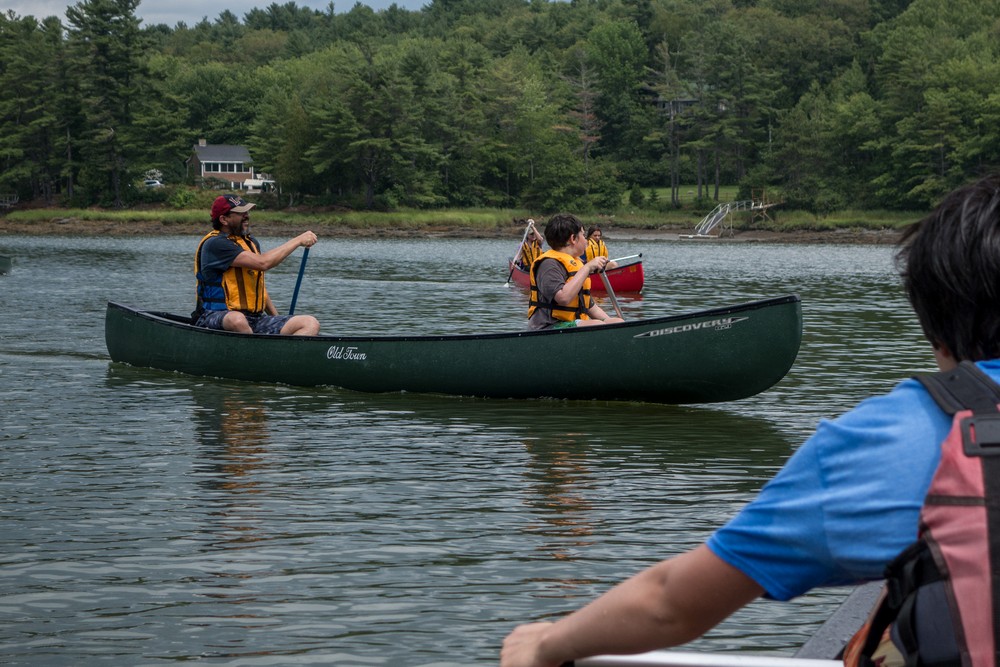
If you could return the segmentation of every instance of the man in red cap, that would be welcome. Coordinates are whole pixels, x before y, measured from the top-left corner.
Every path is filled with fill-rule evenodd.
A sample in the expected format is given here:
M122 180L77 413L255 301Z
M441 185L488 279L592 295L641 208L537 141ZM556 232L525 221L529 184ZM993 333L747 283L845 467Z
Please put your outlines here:
M200 241L195 258L195 273L197 280L197 303L192 318L197 326L243 333L298 335L317 335L320 327L318 320L310 315L280 316L268 295L264 282L264 272L278 265L299 247L309 248L317 242L317 236L310 230L267 252L262 252L260 244L249 232L250 210L256 206L233 193L216 197L211 210L212 230Z

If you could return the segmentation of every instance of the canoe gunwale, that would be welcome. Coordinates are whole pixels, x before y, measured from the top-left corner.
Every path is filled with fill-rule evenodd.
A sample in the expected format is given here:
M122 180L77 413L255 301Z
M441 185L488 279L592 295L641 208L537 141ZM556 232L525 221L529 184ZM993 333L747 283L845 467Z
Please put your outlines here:
M331 342L340 341L353 343L374 342L424 342L458 340L468 341L561 335L592 335L603 332L633 328L637 329L696 318L709 318L756 310L783 304L800 302L800 298L795 293L762 300L692 312L641 319L628 320L624 322L593 327L578 327L562 329L529 330L487 333L383 336L346 336L321 333L315 336L271 335L265 337L270 340L307 340ZM250 334L197 327L191 323L190 318L165 312L142 310L109 300L107 306L165 325L211 335L244 338L261 338L260 334Z
M645 282L641 256L632 261L622 264L612 269L607 269L605 273L612 282L621 282L622 284L611 284L616 293L629 294L641 294ZM530 285L530 279L528 271L516 264L512 258L508 258L508 269L512 271L511 278L519 287L526 288ZM637 267L640 274L638 288L629 284L635 279L625 271L633 267ZM605 288L601 281L597 281L592 284L591 291L601 294L605 294Z
M630 655L601 655L577 660L571 664L575 667L839 667L844 664L840 656L849 639L866 621L878 598L883 582L873 581L859 586L848 596L831 616L792 657L762 655L713 653L700 653L671 650L662 650Z

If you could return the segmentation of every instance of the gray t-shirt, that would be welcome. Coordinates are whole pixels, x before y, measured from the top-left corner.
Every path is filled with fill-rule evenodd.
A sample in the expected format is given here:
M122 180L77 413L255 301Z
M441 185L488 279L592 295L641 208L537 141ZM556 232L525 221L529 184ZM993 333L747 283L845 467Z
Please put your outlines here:
M554 296L565 284L569 277L566 270L558 260L548 258L541 261L537 271L536 284L538 288L539 301L543 303L550 303L554 301ZM539 306L528 321L529 329L534 330L547 328L560 321L552 316L551 310Z

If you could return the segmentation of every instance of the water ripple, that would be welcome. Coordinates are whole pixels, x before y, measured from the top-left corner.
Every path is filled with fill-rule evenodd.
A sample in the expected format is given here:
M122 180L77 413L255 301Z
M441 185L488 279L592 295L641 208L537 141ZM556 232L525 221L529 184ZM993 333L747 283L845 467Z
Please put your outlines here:
M725 405L684 407L556 401L494 401L250 385L109 365L103 343L103 313L107 299L182 313L190 309L190 252L196 239L78 239L3 237L3 253L31 258L5 279L0 305L15 313L28 301L77 303L77 316L27 336L15 317L0 323L0 373L5 385L0 426L0 492L5 500L0 558L0 661L11 664L66 664L82 660L127 666L172 663L247 665L494 665L500 640L518 621L561 616L639 569L698 544L745 503L787 458L820 418L836 416L860 399L934 363L896 283L887 248L670 243L657 241L611 243L616 256L643 252L648 282L643 296L621 296L627 319L677 313L793 292L803 298L804 340L797 363L779 385L760 396ZM327 330L359 334L479 332L523 327L525 292L505 286L504 257L514 249L499 241L324 241L313 249L299 307L318 316ZM802 642L844 594L820 590L794 603L756 602L692 646L703 649L787 653ZM298 267L288 262L268 276L269 289L279 304L291 291ZM614 365L611 358L577 360L582 374ZM374 308L375 303L407 304L406 310Z

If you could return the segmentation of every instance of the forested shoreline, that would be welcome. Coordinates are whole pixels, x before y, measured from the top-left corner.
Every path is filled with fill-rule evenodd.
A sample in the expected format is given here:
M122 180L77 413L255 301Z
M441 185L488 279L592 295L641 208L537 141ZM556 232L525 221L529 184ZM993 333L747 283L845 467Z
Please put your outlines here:
M273 206L312 205L377 210L487 207L612 213L623 205L668 211L682 206L681 188L695 187L698 205L709 208L722 186L737 184L740 198L767 197L789 208L820 214L846 209L924 211L952 187L998 167L1000 154L1000 1L944 0L433 0L417 12L394 7L377 12L359 3L343 14L275 3L238 17L227 11L191 26L143 25L135 15L139 0L85 0L67 8L65 25L56 17L0 16L0 192L55 206L123 208L151 203L185 209L208 184L186 173L185 162L197 140L249 146L256 166L280 182L282 196ZM140 181L155 173L168 188L142 189Z

